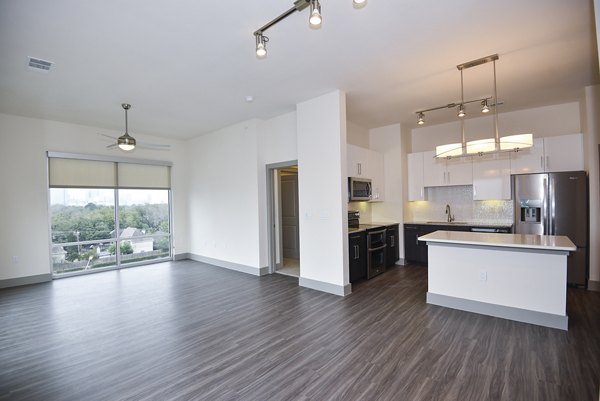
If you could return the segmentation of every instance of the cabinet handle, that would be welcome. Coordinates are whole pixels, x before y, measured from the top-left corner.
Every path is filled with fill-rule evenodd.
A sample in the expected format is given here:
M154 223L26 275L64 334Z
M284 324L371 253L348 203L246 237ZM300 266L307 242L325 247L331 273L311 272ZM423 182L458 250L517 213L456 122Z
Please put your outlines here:
M394 247L395 245L395 236L391 236L391 247Z
M421 200L425 199L424 198L424 190L422 186L420 189L421 196Z
M544 156L540 156L540 166L543 171L544 169Z
M545 156L545 170L548 171L550 169L549 164L549 156Z
M448 183L452 182L451 181L450 176L450 171L448 171L447 174L448 179Z
M356 257L354 258L359 259L360 255L360 247L357 245L355 245L355 253Z
M360 175L361 175L361 163L357 163L357 174Z

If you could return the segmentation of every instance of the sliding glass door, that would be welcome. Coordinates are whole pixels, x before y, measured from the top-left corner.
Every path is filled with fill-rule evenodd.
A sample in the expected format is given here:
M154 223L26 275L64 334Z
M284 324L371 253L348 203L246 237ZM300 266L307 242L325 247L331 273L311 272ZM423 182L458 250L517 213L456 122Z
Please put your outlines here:
M49 157L50 234L51 240L50 254L53 275L57 277L135 265L170 259L172 255L170 187L170 171L168 166L142 165L120 162L95 161L76 159L55 158Z

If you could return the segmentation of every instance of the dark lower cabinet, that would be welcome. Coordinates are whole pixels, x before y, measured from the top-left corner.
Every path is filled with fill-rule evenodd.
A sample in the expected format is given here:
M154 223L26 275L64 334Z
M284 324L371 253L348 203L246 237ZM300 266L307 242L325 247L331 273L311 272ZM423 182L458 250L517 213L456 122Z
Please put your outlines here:
M406 261L419 264L427 264L427 246L422 242L418 241L418 237L425 234L421 228L423 226L406 224L404 227L404 236L405 258Z
M361 232L351 233L349 235L349 280L351 284L359 280L367 278L367 254L366 231Z
M394 266L396 262L399 258L399 254L398 233L398 225L392 225L386 227L386 240L387 244L386 253L386 267Z
M420 224L404 224L404 236L405 260L412 263L427 265L428 261L427 244L422 241L418 241L418 237L440 230L451 231L474 231L479 230L485 232L488 230L500 230L495 232L511 232L511 227L500 227L496 226L492 227L463 225L442 225Z

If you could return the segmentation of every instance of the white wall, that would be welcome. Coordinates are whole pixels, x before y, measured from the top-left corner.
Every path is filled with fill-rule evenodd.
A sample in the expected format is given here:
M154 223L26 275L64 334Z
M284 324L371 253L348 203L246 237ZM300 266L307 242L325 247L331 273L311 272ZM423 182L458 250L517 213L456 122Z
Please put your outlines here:
M348 259L346 147L346 116L345 93L336 91L297 105L297 123L299 174L300 251L300 285L315 287L317 283L325 284L322 288L343 296L344 287L348 284Z
M563 104L529 109L499 114L499 126L500 136L522 133L533 133L534 138L570 134L581 133L579 102L572 102ZM411 137L412 146L408 153L434 150L437 145L461 141L460 121L449 123L419 127L412 130ZM485 116L465 120L465 135L467 141L494 137L493 116Z
M297 159L296 140L296 113L289 113L266 121L254 119L234 125L188 141L188 152L190 172L188 185L189 195L189 249L192 254L230 264L241 265L258 273L260 268L268 266L268 244L267 223L266 164Z
M369 148L369 130L351 121L347 120L347 143L357 146L365 148Z
M172 146L171 151L144 150L139 148L130 153L106 149L107 142L96 134L100 132L117 137L123 133L99 128L10 115L0 114L0 182L3 188L0 203L1 238L0 245L0 280L48 274L51 270L49 259L49 225L46 151L54 151L171 161L173 165L172 172L172 185L174 220L173 234L175 253L187 253L187 197L185 188L187 171L182 142L176 140L168 141ZM168 143L165 139L135 134L136 139L159 143ZM12 256L19 256L19 264L13 263Z
M600 282L600 175L599 171L600 165L599 154L600 134L600 86L585 87L581 110L584 137L585 165L589 173L589 198L590 224L589 253L590 279L596 282Z

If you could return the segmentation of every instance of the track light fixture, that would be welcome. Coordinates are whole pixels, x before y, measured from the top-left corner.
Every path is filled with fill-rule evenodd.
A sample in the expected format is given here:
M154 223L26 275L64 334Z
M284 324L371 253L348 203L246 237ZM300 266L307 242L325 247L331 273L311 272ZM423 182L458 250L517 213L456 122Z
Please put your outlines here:
M309 24L311 28L320 28L322 23L321 7L319 1L320 0L311 0L310 7L310 9Z
M423 112L419 112L418 114L418 118L417 122L419 125L423 125L425 123L424 118L424 114Z
M481 101L482 108L481 112L483 113L487 113L491 110L489 110L488 101L489 100L485 99Z
M259 58L265 58L267 55L266 43L269 41L269 38L265 36L261 33L255 33L256 43L256 56Z
M367 3L367 0L353 0L353 7L357 9L365 7Z
M461 103L458 108L458 111L457 116L461 118L464 117L465 117L466 113L465 112L465 108L463 104Z
M267 54L266 45L268 41L268 37L264 36L264 32L271 27L296 12L299 12L310 6L309 25L312 28L320 28L322 21L321 6L319 0L295 0L292 7L254 32L254 35L256 39L256 53L258 58L265 58ZM368 0L353 0L353 6L356 8L361 8L365 6Z

